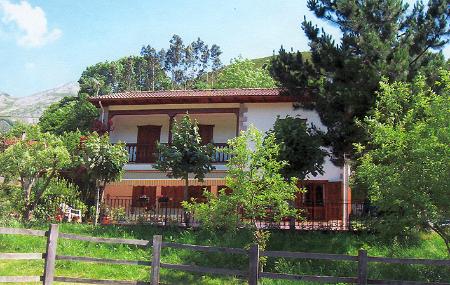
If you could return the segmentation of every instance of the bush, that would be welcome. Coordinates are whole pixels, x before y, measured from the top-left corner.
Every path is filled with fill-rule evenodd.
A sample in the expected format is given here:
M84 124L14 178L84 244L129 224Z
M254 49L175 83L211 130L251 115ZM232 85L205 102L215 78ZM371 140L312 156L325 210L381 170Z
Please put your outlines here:
M80 199L79 192L77 186L66 181L62 179L53 179L49 184L39 204L35 209L33 219L37 221L56 221L63 218L61 211L64 204L68 206L76 209L81 210L82 216L85 216L88 208ZM39 187L40 183L36 186Z

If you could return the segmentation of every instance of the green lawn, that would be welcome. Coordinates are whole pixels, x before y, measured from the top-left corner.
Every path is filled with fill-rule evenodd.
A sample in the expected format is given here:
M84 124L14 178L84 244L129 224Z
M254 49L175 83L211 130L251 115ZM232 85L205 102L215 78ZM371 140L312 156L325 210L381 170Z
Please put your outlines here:
M370 234L334 233L302 232L293 233L287 232L273 232L268 245L269 250L278 250L356 254L359 248L365 248L371 256L415 257L447 259L444 243L434 234L422 234L420 241L412 242L407 246L391 241L383 241ZM249 243L250 236L245 230L229 237L223 233L211 234L206 232L173 228L161 228L150 226L100 226L63 224L59 227L61 232L106 237L116 237L151 240L154 234L162 234L164 240L191 244L224 246L229 247L243 247ZM144 266L104 265L100 264L57 261L57 275L88 278L131 280L149 280L149 268ZM59 239L58 254L65 255L75 255L119 259L150 260L151 251L140 247L89 243L85 242L64 240ZM356 276L356 262L315 261L307 260L292 260L277 258L267 260L265 271L340 276ZM230 268L247 270L247 261L245 257L237 255L227 255L219 253L204 253L167 248L162 251L162 261L167 263L194 264L202 266ZM368 277L380 279L385 278L424 281L450 281L450 271L448 267L413 266L371 264ZM168 284L243 284L242 280L204 275L184 273L179 271L163 270L161 274L162 282ZM0 235L0 252L45 252L45 238L13 235ZM0 261L0 275L42 275L43 262L17 261ZM263 284L295 284L291 282L263 280ZM46 229L45 226L34 226L34 228Z

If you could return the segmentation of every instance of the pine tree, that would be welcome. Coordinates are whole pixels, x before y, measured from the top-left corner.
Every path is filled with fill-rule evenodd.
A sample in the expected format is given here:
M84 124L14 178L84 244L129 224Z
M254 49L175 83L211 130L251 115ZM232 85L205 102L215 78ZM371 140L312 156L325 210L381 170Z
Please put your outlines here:
M361 1L345 0L308 0L308 8L319 18L339 27L343 35L338 45L332 36L305 19L301 25L309 41L312 54L311 61L305 61L300 52L288 52L282 48L271 63L271 74L290 90L305 91L311 96L324 124L328 127L328 140L332 147L335 161L342 161L343 155L353 153L353 143L365 141L364 133L354 120L362 120L373 109L380 80L385 77L391 82L396 80L411 81L419 71L430 72L429 77L433 78L437 69L446 65L443 55L432 51L442 49L449 40L450 32L448 20L450 13L449 0L430 0L426 8L422 3L417 3L410 11L407 4L400 0L365 0ZM300 94L305 92L294 92Z

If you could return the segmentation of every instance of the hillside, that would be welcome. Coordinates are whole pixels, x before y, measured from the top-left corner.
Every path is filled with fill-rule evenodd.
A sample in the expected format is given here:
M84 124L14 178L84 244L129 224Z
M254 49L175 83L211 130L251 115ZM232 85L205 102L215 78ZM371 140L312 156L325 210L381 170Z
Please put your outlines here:
M20 97L15 97L0 91L0 120L3 124L9 120L19 120L32 123L36 122L43 112L48 106L66 96L73 96L77 95L79 88L78 82L70 82L58 87L33 94L28 96Z

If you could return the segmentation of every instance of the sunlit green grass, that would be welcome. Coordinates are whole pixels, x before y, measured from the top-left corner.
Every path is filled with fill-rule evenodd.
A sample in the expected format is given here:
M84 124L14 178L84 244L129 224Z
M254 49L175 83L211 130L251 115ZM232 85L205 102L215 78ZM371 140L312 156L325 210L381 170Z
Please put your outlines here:
M277 231L272 233L268 246L270 250L336 253L356 255L359 248L367 249L370 256L414 257L443 259L447 258L444 243L434 234L423 234L420 239L403 244L390 240L384 241L372 235L348 233L288 232ZM101 226L60 224L60 232L94 236L153 240L152 235L161 234L164 240L191 244L208 245L243 248L250 243L251 235L245 231L241 231L234 235L227 235L221 232L214 234L198 230L187 230L175 228L164 228L149 226ZM102 279L133 280L149 280L150 268L145 266L100 264L63 261L57 261L56 276L63 276ZM133 246L104 244L58 239L58 255L73 255L115 259L151 260L151 249ZM349 276L356 276L356 262L308 260L269 258L264 268L265 271L298 274ZM162 252L162 263L193 264L203 266L247 270L248 261L245 256L216 253L206 253L166 248ZM398 279L422 281L450 281L450 268L424 266L388 265L370 264L369 277L375 279ZM245 282L236 278L226 278L219 276L193 274L171 270L161 270L161 281L166 284L244 284ZM13 235L0 235L0 252L45 252L45 238ZM0 261L0 275L43 275L43 261ZM295 282L263 280L263 284L299 284ZM46 229L46 226L34 226L34 228Z

